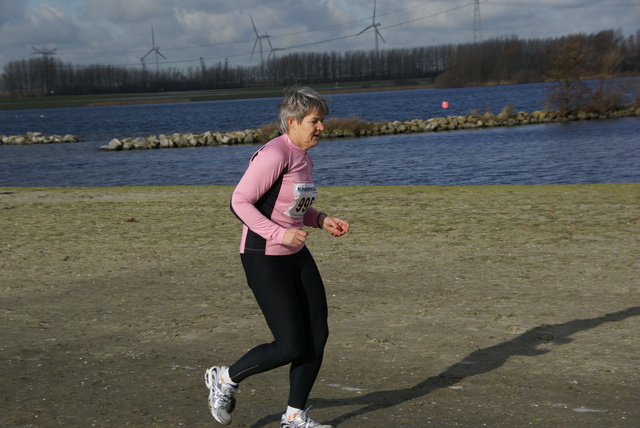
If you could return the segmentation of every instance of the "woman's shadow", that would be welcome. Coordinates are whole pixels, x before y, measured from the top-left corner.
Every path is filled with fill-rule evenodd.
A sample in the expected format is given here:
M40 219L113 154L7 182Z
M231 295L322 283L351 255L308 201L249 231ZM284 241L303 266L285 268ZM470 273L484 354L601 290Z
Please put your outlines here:
M345 406L365 406L356 410L348 412L335 418L329 423L336 424L379 410L395 406L426 395L436 390L453 386L465 378L486 373L501 367L511 357L516 355L535 356L550 352L550 349L538 349L539 344L554 343L560 345L574 341L571 337L575 333L595 328L606 322L618 322L630 317L640 315L640 306L635 306L621 311L594 318L573 320L565 323L552 325L543 325L533 328L513 339L493 346L474 351L442 372L407 388L379 391L344 399L313 399L314 408L323 408ZM256 422L252 427L262 427L279 419L279 415L269 415Z

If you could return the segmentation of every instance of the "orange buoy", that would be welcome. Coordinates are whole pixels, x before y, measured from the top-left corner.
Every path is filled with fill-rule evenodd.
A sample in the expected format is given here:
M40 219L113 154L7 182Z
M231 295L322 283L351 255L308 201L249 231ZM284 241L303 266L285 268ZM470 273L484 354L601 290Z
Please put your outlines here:
M444 109L448 109L449 107L449 102L447 101L443 101L442 104L442 108Z

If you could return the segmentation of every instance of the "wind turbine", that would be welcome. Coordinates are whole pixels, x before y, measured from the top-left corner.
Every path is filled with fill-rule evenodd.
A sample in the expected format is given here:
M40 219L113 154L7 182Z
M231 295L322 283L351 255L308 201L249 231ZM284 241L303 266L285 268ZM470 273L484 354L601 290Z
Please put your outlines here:
M274 60L276 57L276 51L281 50L285 50L282 48L274 48L271 43L269 37L267 37L267 40L269 44L270 48L270 52L267 59L267 61L268 63L272 56L273 55Z
M159 69L158 56L159 55L166 60L166 57L159 52L159 48L155 44L155 39L153 25L152 26L152 48L141 58L141 62L144 70L145 68L146 70L145 63L145 59L150 53L155 52L156 69L157 73L159 73Z
M375 41L375 45L376 55L379 51L379 47L378 36L385 44L386 42L379 31L378 28L381 24L380 23L376 23L376 0L374 0L373 20L371 25L370 25L360 32L358 35L362 34L371 28L375 29L374 30Z
M260 49L261 62L261 66L264 67L263 47L262 43L262 39L266 38L273 52L273 48L271 45L269 37L271 37L265 33L264 35L259 35L257 31L256 27L251 15L250 16L250 17L252 24L256 37L256 38L250 59L251 60L255 51L257 45L259 45Z

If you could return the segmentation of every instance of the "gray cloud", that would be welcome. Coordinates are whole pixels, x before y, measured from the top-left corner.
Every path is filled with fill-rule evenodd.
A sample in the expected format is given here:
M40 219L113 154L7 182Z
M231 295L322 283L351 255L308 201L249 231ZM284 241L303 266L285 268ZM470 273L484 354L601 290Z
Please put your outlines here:
M156 44L167 58L169 66L182 68L197 65L200 56L210 63L228 59L232 65L258 64L258 54L248 61L256 38L248 14L253 16L257 29L261 35L268 34L273 48L283 49L278 55L299 51L340 51L360 49L370 50L374 48L374 34L370 32L354 36L372 22L373 0L241 0L225 1L191 0L0 0L0 68L9 61L31 56L31 46L57 48L61 60L79 65L96 63L137 66L141 56L151 48L151 26L155 30ZM577 32L590 33L608 29L620 29L625 34L634 34L640 27L640 3L631 0L587 1L568 0L533 2L483 0L481 4L482 32L484 38L514 35L523 38L547 38ZM386 43L380 43L380 49L473 42L474 7L470 0L377 0L377 20ZM269 44L263 39L263 48L268 56Z

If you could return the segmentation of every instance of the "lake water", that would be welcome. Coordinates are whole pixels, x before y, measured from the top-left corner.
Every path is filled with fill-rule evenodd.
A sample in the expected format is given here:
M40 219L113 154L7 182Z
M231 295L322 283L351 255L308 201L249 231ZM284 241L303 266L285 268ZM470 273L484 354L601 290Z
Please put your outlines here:
M320 186L414 184L442 185L612 183L640 181L640 117L615 120L577 122L437 133L416 134L323 141L311 151L315 165L314 181ZM278 98L263 99L127 106L0 111L0 134L9 135L38 131L47 134L73 134L87 141L81 143L22 146L0 146L0 186L112 186L137 185L236 185L256 146L208 147L118 152L99 152L98 147L116 138L178 133L251 129L275 120ZM543 108L547 87L543 84L441 90L429 89L332 95L330 99L331 116L340 117L358 116L369 121L404 120L452 115L466 115L472 111L498 113L511 102L515 109L529 112ZM449 110L441 109L442 101L449 101Z

